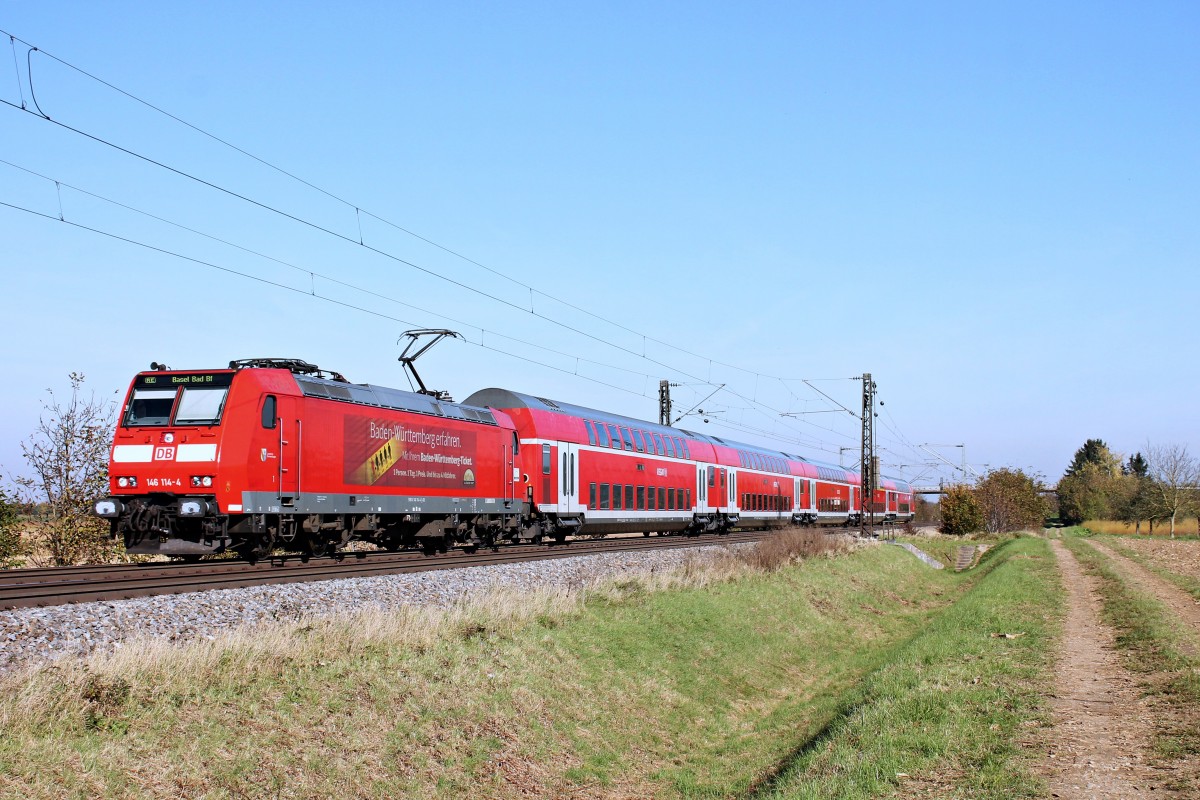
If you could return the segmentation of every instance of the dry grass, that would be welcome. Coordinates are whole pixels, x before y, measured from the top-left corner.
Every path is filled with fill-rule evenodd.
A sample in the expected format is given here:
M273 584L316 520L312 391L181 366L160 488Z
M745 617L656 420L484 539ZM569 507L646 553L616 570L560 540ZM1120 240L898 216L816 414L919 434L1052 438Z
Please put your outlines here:
M1088 520L1083 523L1084 527L1094 532L1113 535L1131 535L1135 533L1135 526L1131 523L1115 520ZM1189 517L1176 521L1176 535L1193 535L1200 531L1200 524L1195 517ZM1154 536L1169 536L1170 530L1169 521L1155 524ZM1149 534L1149 525L1146 521L1141 524L1141 532L1144 536Z
M764 552L743 546L712 557L697 555L678 569L627 576L574 590L497 591L447 610L415 608L276 624L176 646L162 641L138 641L113 654L68 661L0 679L0 796L41 797L619 797L735 795L836 713L841 693L952 598L958 577L916 568L890 548L866 547L853 559L823 558L845 547L823 533L802 531ZM812 559L801 569L761 577L799 559Z
M798 563L808 558L828 556L844 552L849 548L845 537L827 534L818 530L804 529L791 529L776 533L757 542L754 547L739 549L737 557L752 569L762 572L772 572L789 565Z

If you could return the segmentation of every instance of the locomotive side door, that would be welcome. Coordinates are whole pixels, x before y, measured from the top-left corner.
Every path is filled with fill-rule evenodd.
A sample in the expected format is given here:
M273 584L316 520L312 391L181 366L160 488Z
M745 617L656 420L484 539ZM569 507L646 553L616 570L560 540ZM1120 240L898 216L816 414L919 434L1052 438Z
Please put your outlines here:
M302 425L299 412L299 402L296 397L280 396L278 400L278 459L277 463L278 475L277 482L280 506L284 508L294 506L300 491L301 469Z
M558 508L560 514L578 512L580 503L577 494L577 468L578 448L576 444L564 442L558 442L559 461L558 490L559 491Z

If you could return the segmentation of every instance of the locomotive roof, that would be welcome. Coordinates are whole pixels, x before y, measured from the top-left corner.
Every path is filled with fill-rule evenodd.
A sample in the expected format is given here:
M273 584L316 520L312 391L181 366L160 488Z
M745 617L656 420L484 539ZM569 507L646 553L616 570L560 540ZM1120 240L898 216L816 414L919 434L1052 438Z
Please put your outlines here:
M368 384L355 384L347 382L294 374L294 378L305 396L332 399L364 405L494 425L498 424L493 414L488 408L439 400L428 395Z
M471 394L465 402L472 405L502 409L523 408L564 414L576 417L677 436L683 435L690 439L740 450L770 455L801 462L835 473L845 473L846 477L861 477L855 470L758 445L754 445L673 427L577 405L498 388L487 388ZM907 484L895 478L888 478L901 490L907 490Z

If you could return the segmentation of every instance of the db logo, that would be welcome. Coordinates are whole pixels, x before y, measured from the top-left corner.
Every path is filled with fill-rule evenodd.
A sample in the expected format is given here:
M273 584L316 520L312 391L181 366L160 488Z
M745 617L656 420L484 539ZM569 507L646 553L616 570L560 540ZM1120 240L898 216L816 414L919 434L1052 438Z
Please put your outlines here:
M172 447L159 446L155 448L154 455L154 460L174 460L175 456L175 448Z

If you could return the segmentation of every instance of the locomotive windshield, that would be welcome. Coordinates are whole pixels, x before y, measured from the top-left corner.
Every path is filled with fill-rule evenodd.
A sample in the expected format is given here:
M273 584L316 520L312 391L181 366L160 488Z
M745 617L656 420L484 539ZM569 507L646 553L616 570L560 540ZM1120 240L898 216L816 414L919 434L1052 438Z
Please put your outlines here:
M174 425L214 425L219 424L229 387L207 387L203 388L185 387L180 389L135 389L124 418L124 426L131 427L164 426L172 423L171 416L178 396L179 400L174 419Z
M168 424L171 412L177 392L175 389L138 389L134 392L125 416L124 425L129 426L162 426Z
M219 423L228 389L224 387L218 388L183 388L178 410L175 417L175 425L214 425Z

